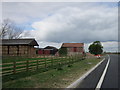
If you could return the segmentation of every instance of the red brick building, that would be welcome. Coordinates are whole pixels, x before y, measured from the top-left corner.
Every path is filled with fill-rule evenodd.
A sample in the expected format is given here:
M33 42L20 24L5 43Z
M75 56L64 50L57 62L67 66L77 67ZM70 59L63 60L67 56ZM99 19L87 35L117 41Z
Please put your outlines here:
M44 48L36 48L36 54L43 55L44 53Z
M61 47L62 48L66 48L67 50L67 55L71 55L80 54L84 54L84 43L63 43Z
M44 48L39 48L37 51L38 54L41 55L55 55L55 53L59 50L55 47L51 46L48 46Z

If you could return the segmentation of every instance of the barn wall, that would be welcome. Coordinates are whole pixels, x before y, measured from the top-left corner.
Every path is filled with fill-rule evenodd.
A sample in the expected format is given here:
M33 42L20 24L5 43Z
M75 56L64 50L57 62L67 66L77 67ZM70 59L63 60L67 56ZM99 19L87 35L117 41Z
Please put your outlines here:
M17 46L9 46L9 55L17 56Z
M83 48L81 47L70 47L72 48L67 48L67 54L69 55L82 54L83 52Z
M24 46L20 45L19 48L19 50L18 55L21 56L27 56L28 54L28 47L30 46Z
M9 55L10 56L32 56L36 54L36 52L34 46L26 46L20 45L18 46L2 46L2 55L5 56Z
M44 54L43 51L44 50L38 50L38 54L40 54L40 55Z
M30 56L31 57L36 55L36 48L35 50L34 46L28 46L28 56Z
M45 50L47 49L41 49L43 50L40 49L36 51L39 53L37 54L42 55L55 55L55 53L59 50L53 49L54 50L49 49Z
M44 55L50 55L50 50L44 50Z
M8 46L2 46L2 55L7 55L8 53Z

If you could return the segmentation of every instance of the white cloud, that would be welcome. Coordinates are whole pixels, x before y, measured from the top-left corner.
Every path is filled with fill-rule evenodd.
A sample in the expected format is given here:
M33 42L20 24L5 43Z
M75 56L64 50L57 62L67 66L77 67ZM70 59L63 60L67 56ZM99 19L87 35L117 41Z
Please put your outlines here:
M103 7L99 6L101 7L92 7L85 9L87 8L73 7L67 7L59 9L57 12L50 16L40 21L32 23L32 27L35 29L30 32L30 35L36 37L36 39L48 41L53 42L89 42L97 40L104 41L114 40L116 41L118 37L118 29L117 12L117 8Z
M113 50L111 51L117 50L116 47L117 49L116 43L111 42L108 43L108 41L112 41L116 42L118 39L118 12L117 7L112 6L112 3L65 3L44 3L40 2L42 3L3 3L3 18L10 18L14 20L18 23L32 23L31 28L32 26L33 30L28 30L24 31L23 36L28 37L32 37L36 38L36 39L40 45L40 47L43 47L48 45L52 45L57 47L58 48L60 47L61 43L66 42L81 42L85 43L85 44L86 51L89 45L89 43L97 40L101 41L105 41L102 43L105 43L105 50ZM110 44L111 43L114 45L115 45L113 49Z
M114 51L114 52L118 51L118 44L120 44L120 42L110 41L112 42L108 41L110 42L102 42L104 49L104 51L111 51L109 52Z
M40 46L38 47L45 48L47 46L53 46L59 49L61 47L62 43L49 42L41 41L38 42Z
M105 42L101 42L101 43L103 47L103 51L112 52L117 52L118 50L118 45L120 45L120 42L112 41L109 41ZM93 43L85 43L84 47L85 45L85 51L90 51L88 49L90 45L91 44Z

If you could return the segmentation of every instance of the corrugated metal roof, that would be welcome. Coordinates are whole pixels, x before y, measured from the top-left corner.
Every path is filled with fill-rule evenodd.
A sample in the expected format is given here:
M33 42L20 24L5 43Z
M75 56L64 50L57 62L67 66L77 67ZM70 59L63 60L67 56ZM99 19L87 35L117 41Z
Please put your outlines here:
M62 47L84 47L84 43L64 43L63 42Z
M2 39L2 45L28 45L35 46L39 46L35 39Z

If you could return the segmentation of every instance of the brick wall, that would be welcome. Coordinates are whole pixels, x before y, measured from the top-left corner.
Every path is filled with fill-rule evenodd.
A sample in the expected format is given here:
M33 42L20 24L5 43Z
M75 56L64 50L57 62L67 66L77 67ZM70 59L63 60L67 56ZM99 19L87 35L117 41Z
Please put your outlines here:
M82 54L83 54L83 48L81 47L75 47L71 48L67 48L67 54L69 55Z

